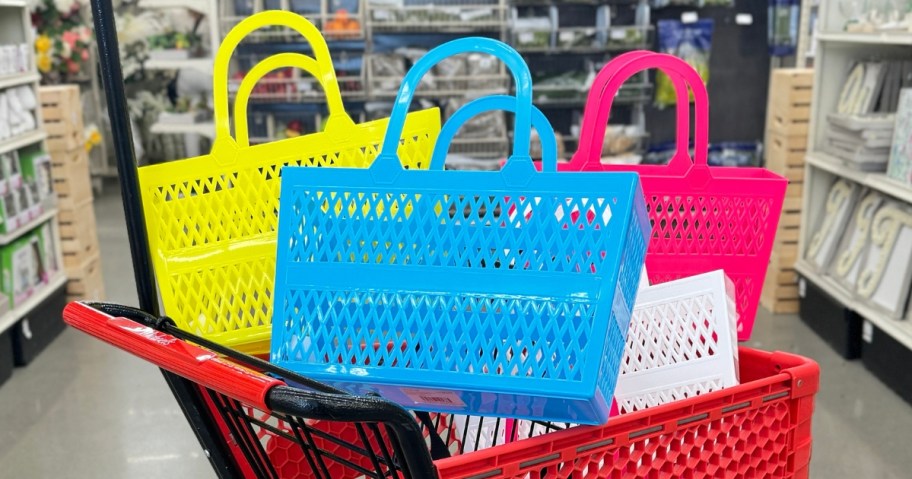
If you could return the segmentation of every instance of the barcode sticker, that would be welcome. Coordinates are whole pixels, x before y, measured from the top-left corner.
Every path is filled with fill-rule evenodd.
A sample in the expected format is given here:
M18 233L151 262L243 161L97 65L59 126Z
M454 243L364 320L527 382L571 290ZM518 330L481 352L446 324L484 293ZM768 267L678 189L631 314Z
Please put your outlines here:
M428 405L458 408L464 408L466 405L455 392L447 391L424 389L404 388L400 390L411 400L416 404Z

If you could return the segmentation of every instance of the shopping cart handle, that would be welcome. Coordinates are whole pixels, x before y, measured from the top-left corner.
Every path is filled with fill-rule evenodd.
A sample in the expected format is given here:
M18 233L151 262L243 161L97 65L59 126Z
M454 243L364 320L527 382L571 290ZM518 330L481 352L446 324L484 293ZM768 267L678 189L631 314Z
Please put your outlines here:
M148 323L158 320L137 310L113 305L109 309L119 316L114 316L79 302L67 304L63 312L63 320L71 326L152 363L161 368L189 379L199 384L232 398L259 408L267 409L266 400L267 394L273 387L285 384L279 380L243 367L220 357L215 353L180 340L171 335L153 329ZM126 317L129 310L136 313Z
M438 477L430 455L426 453L415 454L411 451L427 451L420 426L413 416L400 406L379 397L326 393L300 389L281 385L268 392L266 402L270 409L277 413L320 420L371 423L381 424L390 428L405 453L399 455L407 462L406 466L409 473L403 477L428 478Z

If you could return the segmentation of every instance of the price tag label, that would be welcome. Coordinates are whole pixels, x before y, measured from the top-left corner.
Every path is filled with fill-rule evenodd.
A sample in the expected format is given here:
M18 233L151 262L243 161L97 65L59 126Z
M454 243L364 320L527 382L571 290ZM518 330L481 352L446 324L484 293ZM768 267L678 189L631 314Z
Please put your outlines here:
M611 28L609 35L612 40L622 40L626 39L627 35L627 29L617 28Z
M747 26L753 24L753 18L752 14L746 13L738 13L735 17L735 23L738 25Z
M438 390L422 389L404 388L400 390L411 400L416 404L428 405L455 408L464 408L465 404L456 392Z
M804 278L800 278L798 282L798 293L800 298L805 298L806 296L806 292L807 286L806 281Z
M530 32L520 32L518 36L518 39L520 43L532 43L534 40L534 33Z
M863 322L862 333L862 337L863 341L870 344L873 340L873 324L866 320Z
M560 32L559 33L559 38L561 42L572 42L575 38L575 36L574 32L570 31L562 31Z
M699 19L698 13L694 11L689 11L681 13L681 22L686 24L691 23L696 23Z

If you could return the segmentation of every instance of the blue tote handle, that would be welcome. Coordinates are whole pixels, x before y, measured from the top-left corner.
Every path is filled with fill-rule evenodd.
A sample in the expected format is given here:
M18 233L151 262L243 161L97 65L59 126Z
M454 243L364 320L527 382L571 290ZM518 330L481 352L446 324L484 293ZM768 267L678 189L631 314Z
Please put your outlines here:
M530 160L529 155L532 109L532 81L528 67L518 52L504 42L482 37L468 37L451 41L434 48L419 59L405 75L395 100L381 150L372 167L402 169L397 152L407 113L421 78L434 66L448 57L463 53L484 53L492 55L504 62L513 75L516 89L515 126L513 158Z
M500 110L515 113L518 103L517 98L509 95L488 95L474 100L462 106L446 121L441 130L433 150L430 165L431 170L444 168L446 156L453 138L465 122L476 116L486 112ZM557 151L556 138L551 124L542 112L533 105L531 115L531 124L539 134L542 151L542 171L557 172Z

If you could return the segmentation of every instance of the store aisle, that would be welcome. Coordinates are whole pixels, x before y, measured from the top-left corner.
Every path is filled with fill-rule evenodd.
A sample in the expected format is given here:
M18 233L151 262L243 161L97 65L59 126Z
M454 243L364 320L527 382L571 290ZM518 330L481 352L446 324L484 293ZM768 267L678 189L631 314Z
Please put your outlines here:
M202 478L215 476L158 371L145 363L74 330L68 330L27 368L17 370L13 378L0 389L0 476L12 478ZM795 317L760 315L755 328L753 346L795 352L818 359L823 370L814 423L814 444L812 477L841 478L902 478L912 471L912 455L908 454L908 435L912 428L912 408L865 371L860 363L843 361ZM109 194L95 200L107 294L112 301L135 305L135 291L120 201L112 187Z

